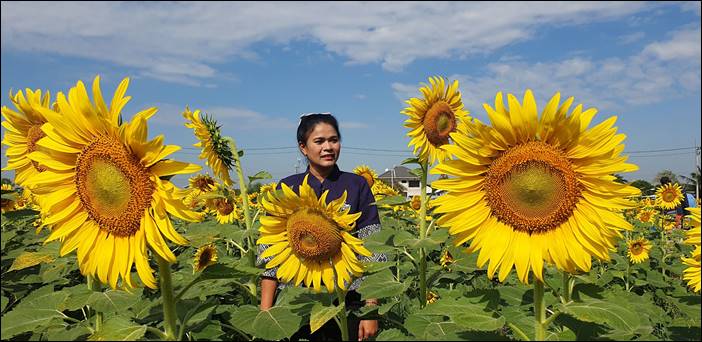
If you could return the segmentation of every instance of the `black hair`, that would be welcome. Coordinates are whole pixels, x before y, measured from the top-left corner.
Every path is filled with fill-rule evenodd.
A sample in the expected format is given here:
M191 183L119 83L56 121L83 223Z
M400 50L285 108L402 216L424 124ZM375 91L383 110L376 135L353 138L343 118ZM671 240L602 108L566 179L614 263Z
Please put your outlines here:
M325 123L330 125L336 130L339 140L341 140L341 135L338 127L338 123L336 119L333 115L329 114L309 114L311 115L306 115L301 118L299 125L297 129L297 138L298 144L305 144L310 134L317 124L321 123Z
M671 181L669 177L665 176L664 176L660 178L660 181L661 185L665 185L671 183Z

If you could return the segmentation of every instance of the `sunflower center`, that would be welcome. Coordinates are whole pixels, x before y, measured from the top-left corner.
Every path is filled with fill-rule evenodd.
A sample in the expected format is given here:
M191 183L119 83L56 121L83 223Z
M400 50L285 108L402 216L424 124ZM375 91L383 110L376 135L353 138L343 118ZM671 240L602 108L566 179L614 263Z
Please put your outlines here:
M669 190L667 190L662 193L663 200L666 202L672 202L675 200L676 196L674 192Z
M210 191L215 184L214 180L210 178L206 177L200 177L195 180L194 184L197 189L203 192L207 192Z
M234 207L232 203L231 203L226 199L220 198L218 198L214 200L216 208L220 215L229 215L234 209Z
M122 237L134 235L139 229L144 210L149 206L155 188L149 177L149 172L140 162L138 158L129 152L120 141L112 137L102 136L88 145L81 151L76 164L76 182L78 195L90 218L98 223L100 228L112 234Z
M556 228L570 217L581 196L581 186L569 161L561 152L552 146L541 142L527 142L505 152L490 165L485 181L485 191L490 208L499 220L517 230L529 233L542 233Z
M337 224L320 212L309 208L305 208L296 212L289 217L287 224L287 228L292 250L298 257L318 262L325 262L340 252L341 246L343 239L338 228Z
M46 136L41 129L41 125L33 125L28 129L27 136L27 154L36 151L36 145L37 141ZM39 165L36 161L32 161L32 165L38 172L42 172L47 169L43 166Z
M640 242L637 242L632 245L631 250L633 254L640 254L641 252L643 247Z
M206 247L202 252L200 255L198 262L201 267L203 267L207 264L212 260L213 252L212 248L208 247Z
M432 106L427 112L424 117L423 123L427 140L435 146L441 146L449 143L449 134L455 131L456 127L456 117L448 103L440 101L432 105Z

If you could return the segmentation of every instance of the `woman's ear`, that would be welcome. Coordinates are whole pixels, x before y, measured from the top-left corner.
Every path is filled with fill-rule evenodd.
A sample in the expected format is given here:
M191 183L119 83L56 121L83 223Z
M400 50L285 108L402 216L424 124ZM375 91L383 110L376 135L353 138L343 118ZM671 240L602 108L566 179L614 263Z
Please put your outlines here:
M306 157L307 157L307 149L305 145L306 144L300 143L299 142L299 146L298 144L301 153Z

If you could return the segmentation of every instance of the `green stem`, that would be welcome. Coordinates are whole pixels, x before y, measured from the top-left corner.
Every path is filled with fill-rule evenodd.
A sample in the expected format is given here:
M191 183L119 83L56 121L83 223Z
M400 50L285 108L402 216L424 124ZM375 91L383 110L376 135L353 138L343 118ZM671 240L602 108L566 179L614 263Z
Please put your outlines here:
M426 216L427 206L426 190L427 178L428 161L424 161L420 163L422 171L420 182L420 200L421 204L419 216L419 227L420 239L425 239L427 236ZM426 306L427 296L426 272L427 268L426 251L422 246L419 251L420 260L419 261L420 265L419 269L420 277L420 306L422 307Z
M153 327L147 326L146 325L146 330L156 335L163 340L167 338L167 336L165 333L158 329Z
M349 341L348 321L346 309L345 302L346 291L341 289L337 287L336 291L338 299L339 304L342 308L339 312L337 316L338 318L337 322L341 331L342 341Z
M175 297L174 300L176 302L180 300L181 298L186 292L188 290L199 281L199 276L201 275L199 275L196 277L189 283L183 288L180 291Z
M526 341L530 341L529 337L520 329L515 325L512 323L508 323L508 325L513 332L519 336L522 340Z
M533 300L534 304L535 326L535 336L534 340L541 341L545 340L545 331L544 324L546 311L545 313L544 283L539 280L535 278L534 285L534 296Z
M172 284L172 280L170 263L159 256L160 255L155 254L159 267L159 275L161 295L163 307L165 331L165 336L164 340L175 340L177 328L176 319L177 318L176 313L174 293Z
M564 304L570 302L571 300L572 290L572 286L571 277L569 273L565 271L562 271L562 289Z
M95 279L92 275L88 275L87 278L87 283L90 290L97 292L101 292L101 283ZM104 313L95 311L95 330L96 332L100 332L102 328L103 322L103 314Z
M245 180L235 140L233 138L229 141L232 149L235 168L239 179L240 191L242 198L244 216L247 232L246 241L247 239L248 249L247 255L250 267L255 267L255 245L254 245L251 232L252 228L252 219L250 213L248 194L248 190L247 188L248 184Z
M545 320L543 324L544 330L546 330L550 324L551 323L562 313L559 311L557 311L555 312Z

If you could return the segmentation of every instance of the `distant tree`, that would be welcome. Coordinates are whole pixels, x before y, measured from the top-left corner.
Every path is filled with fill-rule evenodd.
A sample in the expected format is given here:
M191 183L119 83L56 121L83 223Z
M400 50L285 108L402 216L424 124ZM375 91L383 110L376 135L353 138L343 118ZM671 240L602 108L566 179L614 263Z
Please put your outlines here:
M680 182L676 174L669 170L663 170L656 175L653 180L653 184L657 187L660 186L660 179L665 176L669 178L670 179L672 183L676 183L680 184Z
M689 174L689 176L680 175L680 179L681 177L685 183L683 186L686 192L689 192L694 194L696 190L696 186L698 183L699 185L702 180L701 175L700 168L698 167L696 172L693 172Z
M254 182L249 184L247 190L249 194L251 193L258 192L262 186L262 184L258 182Z
M634 181L629 184L641 190L641 195L646 196L653 195L655 192L655 188L652 184L645 180L640 179Z
M615 178L615 182L623 184L629 183L628 182L624 177L619 174L613 174L613 175Z

